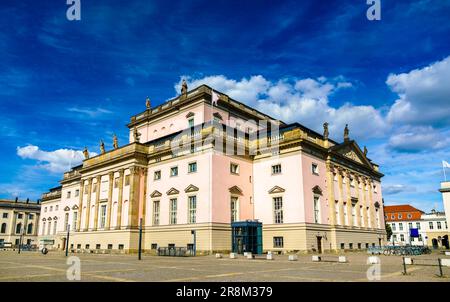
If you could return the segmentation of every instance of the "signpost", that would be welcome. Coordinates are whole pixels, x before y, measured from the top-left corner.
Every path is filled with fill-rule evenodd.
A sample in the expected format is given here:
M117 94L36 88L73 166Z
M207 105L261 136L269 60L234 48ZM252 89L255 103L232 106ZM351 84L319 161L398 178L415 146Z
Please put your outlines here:
M142 218L140 218L139 231L139 239L138 256L138 260L141 260L142 241Z
M196 232L195 230L191 230L191 234L193 235L193 256L196 256Z
M65 254L66 258L68 256L69 244L70 228L70 224L67 224L67 234L66 247Z

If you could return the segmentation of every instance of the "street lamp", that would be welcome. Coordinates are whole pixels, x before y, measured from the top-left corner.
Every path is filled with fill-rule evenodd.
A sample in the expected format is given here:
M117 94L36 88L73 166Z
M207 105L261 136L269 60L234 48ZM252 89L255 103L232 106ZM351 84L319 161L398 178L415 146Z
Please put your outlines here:
M193 235L193 255L196 256L196 232L195 230L191 230L191 234Z
M70 228L70 224L67 224L67 234L66 247L65 254L66 258L68 256L69 244Z

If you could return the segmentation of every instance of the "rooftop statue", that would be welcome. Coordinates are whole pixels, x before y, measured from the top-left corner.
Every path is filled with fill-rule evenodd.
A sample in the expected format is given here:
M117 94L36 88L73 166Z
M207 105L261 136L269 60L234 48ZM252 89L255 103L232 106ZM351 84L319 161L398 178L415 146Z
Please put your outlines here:
M83 152L85 159L89 159L89 152L86 146L84 150L83 151Z
M149 97L147 95L146 102L146 107L147 109L151 109L151 102Z
M117 134L114 134L113 139L113 145L114 149L118 149L118 139L116 135Z
M136 127L135 126L133 134L134 138L134 142L138 143L140 142L140 138L141 134L138 132Z
M349 139L349 131L348 124L346 124L344 131L344 141L348 141Z
M100 145L101 154L104 154L105 152L105 146L103 140L101 140Z
M323 133L324 140L328 140L329 134L328 125L329 125L326 121L323 125L324 132Z
M181 95L183 96L187 96L187 93L188 87L186 82L184 78L182 82Z

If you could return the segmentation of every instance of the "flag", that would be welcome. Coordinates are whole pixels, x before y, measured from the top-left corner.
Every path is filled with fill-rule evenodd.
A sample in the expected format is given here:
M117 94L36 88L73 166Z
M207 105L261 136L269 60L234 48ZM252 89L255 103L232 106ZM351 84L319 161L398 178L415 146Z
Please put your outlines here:
M442 161L443 167L446 168L450 168L450 164L446 161Z
M217 103L219 99L219 94L217 94L213 89L212 92L211 96L212 96L211 104L214 106L214 103L217 107Z

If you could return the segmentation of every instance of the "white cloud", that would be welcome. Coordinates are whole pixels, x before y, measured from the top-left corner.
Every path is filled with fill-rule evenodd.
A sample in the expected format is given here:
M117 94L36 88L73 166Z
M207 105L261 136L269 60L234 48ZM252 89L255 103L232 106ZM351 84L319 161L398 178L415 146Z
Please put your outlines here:
M352 138L383 136L387 126L380 112L372 106L355 106L348 103L338 107L331 106L329 102L329 96L339 90L352 87L351 83L345 80L342 76L332 79L328 79L322 76L316 79L309 78L303 79L282 79L276 82L272 82L259 75L253 76L248 79L244 78L239 81L233 80L221 75L217 75L196 79L186 76L180 77L186 79L189 87L196 87L205 84L253 107L275 118L288 122L298 122L317 131L322 133L322 126L325 121L329 122L331 136L340 141L345 124L349 124ZM181 79L175 86L176 92L181 89Z
M68 108L67 111L72 112L78 113L82 114L87 115L92 118L93 117L97 117L105 114L109 114L114 113L111 111L106 109L100 108L93 108L95 109L88 108L84 108L70 107L72 108Z
M426 127L410 126L405 126L400 129L399 133L392 135L389 139L388 146L392 149L402 152L418 152L426 150L433 150L440 149L446 147L449 143L449 139L439 132L434 129L430 126Z
M24 159L29 159L36 160L38 163L37 167L45 169L53 173L59 173L68 171L72 165L72 167L81 163L84 157L82 151L79 151L67 149L60 149L53 151L42 151L39 147L32 145L22 147L17 147L17 155ZM94 153L91 155L95 155Z
M389 122L400 124L415 124L442 125L450 125L450 56L445 59L434 63L422 69L416 69L406 73L389 75L386 82L393 92L397 93L399 97L391 108L387 117Z

